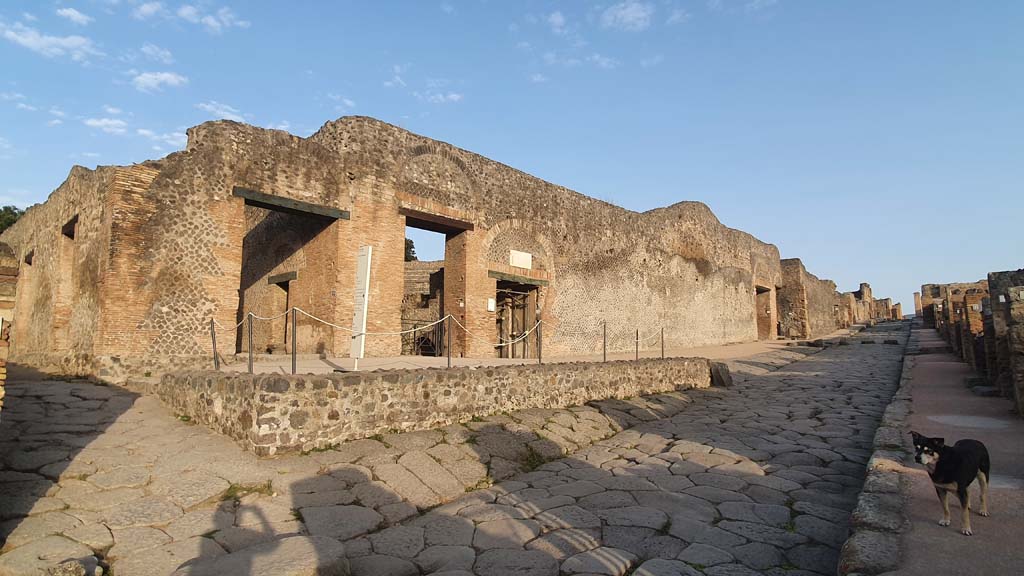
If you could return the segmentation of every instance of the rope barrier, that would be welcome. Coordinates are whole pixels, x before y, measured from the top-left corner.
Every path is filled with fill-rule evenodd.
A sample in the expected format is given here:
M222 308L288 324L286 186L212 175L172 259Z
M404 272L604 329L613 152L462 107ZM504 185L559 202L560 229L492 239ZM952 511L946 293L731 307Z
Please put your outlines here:
M639 339L639 343L645 344L650 341L652 341L661 336L661 332L659 331L660 332L656 332L650 336L643 338Z
M436 321L426 325L417 327L410 329L397 332L365 332L357 333L351 329L346 327L337 325L317 317L297 307L293 309L312 319L333 327L352 333L352 337L365 336L403 335L432 327L445 321L448 317L448 315Z
M278 315L271 317L262 317L254 313L249 312L255 320L268 321L275 320L282 317L287 316L291 310L286 310L286 311Z
M503 343L495 344L492 343L488 340L475 335L463 325L452 315L452 320L470 337L489 346L497 348L508 346L518 343L526 338L535 330L539 327L542 321L538 320L536 324L532 328L515 339L510 341L503 341Z

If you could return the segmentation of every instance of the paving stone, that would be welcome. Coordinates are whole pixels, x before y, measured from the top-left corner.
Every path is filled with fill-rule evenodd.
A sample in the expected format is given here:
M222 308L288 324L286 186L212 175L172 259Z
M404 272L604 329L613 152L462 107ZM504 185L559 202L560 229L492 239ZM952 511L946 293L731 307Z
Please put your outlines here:
M705 523L681 516L673 516L669 531L671 535L686 542L707 544L722 549L729 549L746 543L747 539L739 535Z
M784 527L791 521L791 514L790 509L784 506L751 503L731 502L719 504L718 508L724 518L732 520L739 520L767 524L778 527Z
M295 511L286 498L276 498L260 495L245 495L239 502L235 510L235 525L241 527L253 527L258 528L269 523L287 522L297 518Z
M425 546L432 546L444 545L451 546L469 546L472 542L475 529L472 520L456 516L449 516L437 514L427 514L420 518L426 520L423 524Z
M216 508L207 508L190 512L172 522L162 529L174 540L182 540L196 536L204 535L230 527L234 524L235 512Z
M463 494L465 490L464 485L455 478L452 474L426 453L415 451L406 453L398 459L398 463L405 467L415 475L444 501L451 500Z
M782 492L787 492L803 488L800 483L781 477L776 474L762 476L749 476L744 478L749 484L761 486Z
M560 562L571 556L601 546L601 531L596 529L561 529L549 532L525 544L527 549L541 551Z
M722 474L710 473L698 473L689 475L688 479L696 485L703 486L709 486L730 491L737 491L741 490L747 486L747 482L737 477Z
M515 548L520 549L528 542L540 534L541 524L535 520L507 518L482 522L476 525L476 529L472 544L478 550L488 550L498 548Z
M751 498L744 494L729 490L725 490L709 486L695 486L684 491L684 493L715 503L730 501L750 502Z
M396 526L368 535L375 553L385 555L411 559L421 552L424 547L424 529L419 527L403 526Z
M639 505L662 511L674 519L678 517L709 523L717 519L718 513L714 505L693 495L664 492L643 492L632 492Z
M400 464L383 464L375 467L374 472L388 487L403 498L420 508L428 508L441 504L441 498L410 471Z
M463 508L457 514L474 522L481 522L505 519L514 519L526 517L524 512L512 506L493 504L478 504Z
M371 481L358 484L353 487L350 492L357 502L365 507L378 508L387 505L394 504L402 501L402 497L398 494L389 486L383 482L377 481Z
M240 551L191 564L176 571L173 576L217 576L231 574L245 574L249 576L347 576L350 571L343 544L327 538L304 536L295 536L254 546Z
M387 524L394 524L412 517L418 514L418 509L410 503L404 501L396 503L384 505L377 508L378 513L383 515Z
M551 495L566 495L576 498L580 498L606 490L603 486L592 481L586 480L581 480L550 488Z
M710 576L762 576L760 572L749 568L741 564L722 564L708 569L705 571L705 575Z
M205 535L211 538L227 551L233 552L245 549L260 544L303 533L303 524L295 520L279 522L267 523L256 526L242 527L234 526L228 527Z
M419 570L411 561L391 556L377 555L372 555L349 559L351 576L419 576Z
M642 564L633 572L633 576L702 576L702 573L691 567L684 562L676 560L670 560L657 558L646 561Z
M559 576L559 566L555 559L549 556L545 552L538 550L493 549L484 552L479 555L474 566L475 574L485 574L489 576Z
M165 576L174 572L185 563L198 558L216 558L227 553L212 540L207 538L196 537L155 548L145 550L115 561L111 566L113 574L129 574L133 576Z
M739 521L723 520L717 525L722 529L755 541L771 544L784 549L807 542L808 537L781 529L761 524Z
M105 555L109 558L114 559L127 556L143 550L163 545L171 541L171 537L161 530L149 527L133 527L124 529L115 529L111 531L113 537L114 545Z
M689 563L704 566L711 566L731 562L735 559L732 554L716 547L710 545L699 543L695 543L690 545L679 554L679 559Z
M749 568L760 570L782 565L784 561L784 557L781 551L777 548L768 544L757 542L752 542L747 544L733 548L731 552L736 559Z
M105 523L111 528L126 528L136 526L149 526L166 524L182 516L184 512L175 504L162 496L150 496L107 510Z
M323 536L341 540L345 540L365 534L378 528L383 521L383 516L371 509L360 506L328 506L305 508L301 510L302 520L310 534L314 536Z
M641 506L627 507L601 510L595 511L606 524L613 526L621 526L642 527L660 530L669 524L669 518L666 513L658 509Z
M63 536L70 538L87 546L95 551L105 551L114 545L113 537L109 529L104 525L97 523L93 524L85 524L64 532Z
M94 474L86 480L102 489L108 490L115 488L132 488L142 486L148 483L151 477L151 472L149 467L143 466L127 466L104 471Z
M5 459L8 467L16 471L22 471L27 472L39 469L46 465L61 461L66 460L70 454L70 450L65 448L43 448L43 449L28 451L29 450L18 451L7 455Z
M414 561L424 573L429 574L440 572L458 570L471 571L476 558L476 552L473 548L465 546L436 546L425 549L417 555Z
M800 545L786 551L786 556L790 563L798 568L825 574L836 574L839 558L839 551L828 547L819 545ZM875 574L895 569L898 564L899 555L898 550L898 539L886 534L892 545L885 545L878 557L879 563L868 566L859 566L847 573L861 572Z
M835 524L843 526L847 525L850 517L850 512L845 510L822 505L811 502L801 501L793 503L793 509L797 512L804 514L811 514Z
M595 549L580 553L569 558L562 562L561 569L562 573L567 575L578 574L597 574L611 576L623 576L639 560L636 556L624 550L607 547L600 547Z
M20 519L14 519L3 522L0 526L0 540L6 540L1 551L6 551L46 537L46 536L60 534L78 527L82 524L77 518L60 511L55 511Z
M599 528L601 524L601 519L593 513L575 505L571 505L550 509L535 515L534 519L538 521L544 531L566 528Z
M93 553L91 549L82 544L59 535L51 535L31 542L0 555L0 574L15 576L20 575L40 574L47 568L69 558L84 558L91 557Z
M847 527L843 525L838 525L821 518L807 514L796 516L794 523L796 532L804 535L816 541L838 549L843 545L849 534Z

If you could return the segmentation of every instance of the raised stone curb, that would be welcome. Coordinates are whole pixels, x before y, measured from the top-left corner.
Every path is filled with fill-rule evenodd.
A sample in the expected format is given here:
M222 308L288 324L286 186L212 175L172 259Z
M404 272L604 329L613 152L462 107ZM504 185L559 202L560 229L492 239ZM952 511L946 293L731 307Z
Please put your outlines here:
M912 370L916 358L905 354L899 386L885 412L873 439L873 454L868 462L865 483L851 518L851 534L841 549L838 570L839 576L871 576L892 571L898 568L902 555L901 545L902 535L911 525L906 513L906 504L909 499L910 480L906 475L904 463L913 452L907 428L908 417L911 411ZM916 345L911 343L908 348Z

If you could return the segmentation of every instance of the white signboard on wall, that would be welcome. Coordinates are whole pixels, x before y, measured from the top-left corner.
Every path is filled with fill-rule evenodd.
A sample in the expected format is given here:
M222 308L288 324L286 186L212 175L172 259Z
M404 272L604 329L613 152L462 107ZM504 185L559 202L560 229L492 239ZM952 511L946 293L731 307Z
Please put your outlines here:
M532 269L532 254L515 250L510 250L510 266L528 269Z
M364 357L366 323L369 295L369 287L372 252L372 246L364 246L359 248L357 257L356 280L354 295L354 314L352 327L353 333L350 352L351 358L356 359Z

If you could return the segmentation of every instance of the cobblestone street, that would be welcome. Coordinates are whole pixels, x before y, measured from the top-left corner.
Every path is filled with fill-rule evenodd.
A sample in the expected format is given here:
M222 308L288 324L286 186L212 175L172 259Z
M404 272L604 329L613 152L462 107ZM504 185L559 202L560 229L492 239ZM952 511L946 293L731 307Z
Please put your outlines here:
M300 574L306 566L335 566L341 575L346 558L353 575L551 575L566 574L645 575L832 574L863 479L875 428L898 382L908 324L880 325L823 350L798 347L730 362L735 386L603 402L566 410L529 410L429 432L385 435L310 454L260 459L211 431L174 417L156 399L89 383L11 378L0 430L0 541L0 574L31 574L67 558L96 558L118 576L181 574Z

